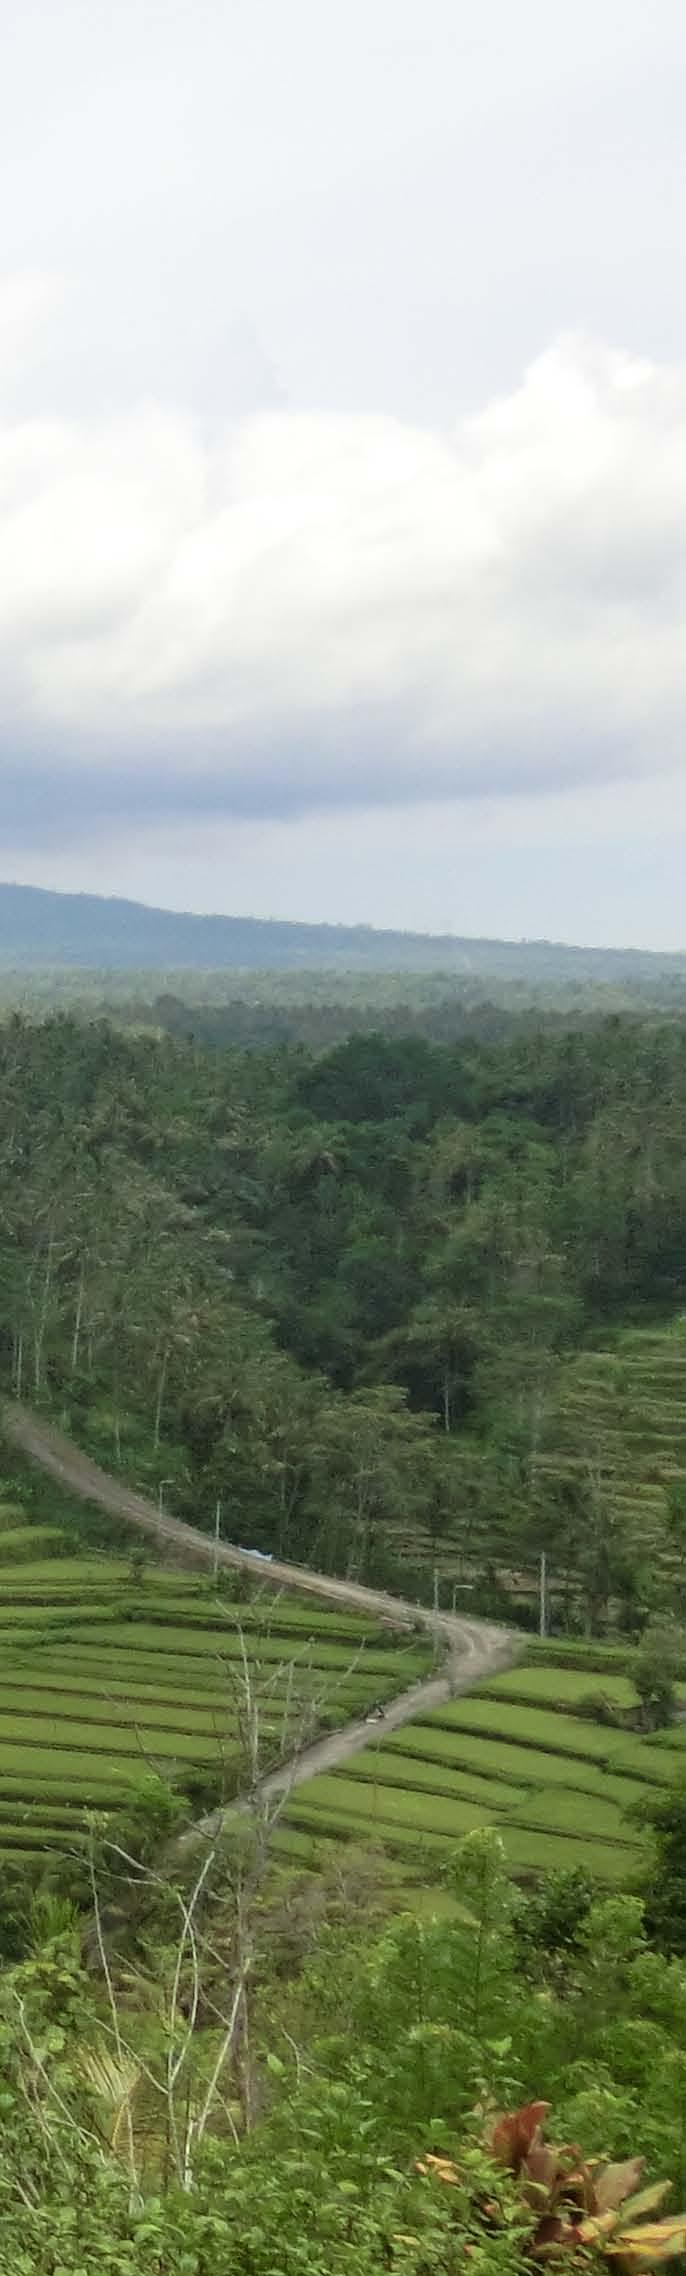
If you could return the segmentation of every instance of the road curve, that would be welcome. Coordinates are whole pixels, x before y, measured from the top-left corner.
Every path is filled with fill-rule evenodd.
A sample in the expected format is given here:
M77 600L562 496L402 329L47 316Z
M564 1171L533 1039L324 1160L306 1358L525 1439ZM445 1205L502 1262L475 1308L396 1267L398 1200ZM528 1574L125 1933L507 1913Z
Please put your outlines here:
M262 1779L259 1791L266 1801L275 1800L320 1773L334 1768L371 1745L378 1744L388 1731L398 1729L418 1715L425 1715L469 1689L488 1673L513 1662L519 1646L503 1630L446 1616L445 1628L452 1630L444 1672L397 1695L385 1708L381 1718L360 1718L310 1743L295 1756Z
M260 1790L265 1799L274 1798L376 1742L385 1731L394 1729L473 1687L483 1676L513 1663L521 1646L520 1639L503 1628L418 1606L412 1601L350 1581L342 1580L282 1561L262 1562L247 1550L214 1540L185 1523L157 1510L154 1504L100 1468L62 1433L18 1402L0 1402L0 1429L5 1440L72 1493L160 1544L165 1543L196 1563L242 1570L270 1588L291 1588L333 1604L365 1612L391 1624L421 1626L443 1653L443 1672L397 1696L385 1709L383 1721L356 1720L314 1742L262 1780Z

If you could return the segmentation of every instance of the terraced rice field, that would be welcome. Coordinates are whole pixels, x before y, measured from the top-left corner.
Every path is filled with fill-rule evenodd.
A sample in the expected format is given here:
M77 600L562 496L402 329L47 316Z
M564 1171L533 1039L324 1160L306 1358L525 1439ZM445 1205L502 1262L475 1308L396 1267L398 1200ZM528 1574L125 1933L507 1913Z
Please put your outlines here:
M427 1879L438 1874L457 1838L475 1826L493 1825L501 1833L512 1871L523 1874L579 1864L609 1883L630 1884L642 1862L644 1836L633 1815L636 1806L679 1774L686 1724L652 1739L597 1723L575 1712L585 1697L600 1690L619 1712L635 1706L630 1651L590 1649L587 1667L554 1663L550 1645L542 1655L532 1647L528 1662L494 1678L471 1694L384 1737L339 1770L315 1779L290 1799L286 1839L304 1861L313 1861L323 1839L370 1840L415 1863ZM609 1663L598 1672L598 1658Z
M606 1348L584 1351L562 1365L549 1393L538 1465L540 1474L592 1476L610 1511L621 1521L623 1536L642 1558L658 1557L667 1574L676 1562L667 1527L667 1496L672 1486L686 1487L686 1317L680 1315L665 1327L620 1330ZM494 1553L493 1535L474 1526L466 1547L462 1521L437 1541L426 1528L399 1524L394 1530L395 1549L411 1566L437 1570L443 1583L441 1602L449 1607L452 1586L457 1584L457 1609L469 1609L469 1580ZM524 1598L535 1596L534 1575L516 1575L516 1541L508 1542L506 1526L498 1526L497 1561L509 1586L519 1584ZM553 1570L548 1581L554 1596L557 1577Z
M85 1808L107 1812L124 1804L146 1775L157 1772L183 1790L201 1779L231 1792L239 1775L246 1658L258 1697L264 1768L308 1737L381 1703L429 1670L428 1647L404 1644L367 1619L259 1590L240 1609L217 1594L206 1579L151 1563L138 1578L130 1559L105 1552L72 1555L66 1530L29 1521L15 1504L0 1504L0 1857L40 1860L48 1852L83 1844Z
M666 1526L668 1489L686 1485L686 1319L681 1315L665 1328L623 1330L607 1349L583 1353L561 1371L548 1419L541 1468L572 1474L580 1470L594 1473L631 1546L642 1556L657 1555L668 1564L673 1557Z

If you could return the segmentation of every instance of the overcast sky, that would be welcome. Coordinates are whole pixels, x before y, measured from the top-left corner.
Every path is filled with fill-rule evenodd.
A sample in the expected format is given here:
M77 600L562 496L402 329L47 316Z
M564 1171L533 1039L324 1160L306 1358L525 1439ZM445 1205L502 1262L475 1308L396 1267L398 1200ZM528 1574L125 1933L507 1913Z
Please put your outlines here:
M676 0L326 0L22 0L3 25L0 131L3 227L0 284L0 875L40 884L129 893L174 907L686 948L686 137L686 10Z

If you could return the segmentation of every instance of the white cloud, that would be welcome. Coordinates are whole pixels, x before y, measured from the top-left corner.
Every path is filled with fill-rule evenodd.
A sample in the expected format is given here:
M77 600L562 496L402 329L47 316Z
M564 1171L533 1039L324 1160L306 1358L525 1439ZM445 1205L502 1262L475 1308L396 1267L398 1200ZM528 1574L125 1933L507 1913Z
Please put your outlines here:
M109 421L34 420L0 423L0 817L10 842L19 753L25 789L53 785L72 832L115 803L134 815L139 804L266 814L381 801L512 795L681 767L686 681L683 614L686 580L686 371L634 359L573 336L556 343L531 366L517 389L445 434L387 419L279 413L237 421L211 442L189 419L153 404Z
M0 389L25 366L35 339L63 299L63 287L58 279L49 274L27 272L22 274L0 276Z

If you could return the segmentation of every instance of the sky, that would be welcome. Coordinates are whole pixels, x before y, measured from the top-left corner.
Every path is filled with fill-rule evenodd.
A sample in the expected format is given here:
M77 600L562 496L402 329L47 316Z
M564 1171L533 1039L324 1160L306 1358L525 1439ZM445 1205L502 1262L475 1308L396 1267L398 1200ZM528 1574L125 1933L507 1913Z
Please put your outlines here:
M4 24L0 111L0 876L65 889L123 893L172 907L493 935L686 949L686 291L686 142L683 131L686 13L678 0L381 0L21 0Z

